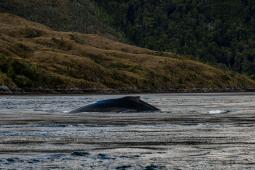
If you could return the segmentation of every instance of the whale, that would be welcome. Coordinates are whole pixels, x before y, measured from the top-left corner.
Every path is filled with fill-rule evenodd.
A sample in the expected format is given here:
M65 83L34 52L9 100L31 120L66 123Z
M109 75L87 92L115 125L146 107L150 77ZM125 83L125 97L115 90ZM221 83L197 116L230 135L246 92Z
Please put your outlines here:
M92 112L122 112L126 113L131 112L154 112L159 111L161 110L145 102L140 99L140 96L127 96L125 97L113 99L102 100L92 104L70 111L70 113Z

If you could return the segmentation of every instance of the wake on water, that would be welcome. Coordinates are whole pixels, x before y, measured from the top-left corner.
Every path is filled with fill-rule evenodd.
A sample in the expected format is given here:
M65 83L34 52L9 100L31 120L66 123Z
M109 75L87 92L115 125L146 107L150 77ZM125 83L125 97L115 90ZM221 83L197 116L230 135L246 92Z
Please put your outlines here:
M208 112L210 113L208 114L220 114L229 113L231 111L227 110L212 110Z

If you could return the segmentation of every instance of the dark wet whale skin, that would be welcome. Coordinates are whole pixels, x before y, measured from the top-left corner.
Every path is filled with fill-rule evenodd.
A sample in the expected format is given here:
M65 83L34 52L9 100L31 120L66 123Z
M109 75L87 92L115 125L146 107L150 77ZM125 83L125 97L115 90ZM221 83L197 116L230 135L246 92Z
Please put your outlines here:
M93 104L82 107L74 110L69 113L91 112L152 112L159 111L159 109L141 100L139 96L126 96L128 97L124 97L116 99L111 99L99 101Z

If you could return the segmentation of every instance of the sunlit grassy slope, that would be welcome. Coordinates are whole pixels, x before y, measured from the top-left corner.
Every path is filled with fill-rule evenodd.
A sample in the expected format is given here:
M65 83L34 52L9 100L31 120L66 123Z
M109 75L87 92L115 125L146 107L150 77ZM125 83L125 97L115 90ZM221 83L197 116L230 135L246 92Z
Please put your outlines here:
M12 89L21 89L25 90L38 89L53 89L68 90L72 89L93 90L109 90L140 91L145 90L157 92L162 91L180 90L205 89L219 90L232 89L247 89L255 87L255 82L246 77L239 74L213 67L172 54L161 53L117 42L97 35L68 32L58 32L38 23L31 22L16 16L5 13L0 13L0 85L6 85Z

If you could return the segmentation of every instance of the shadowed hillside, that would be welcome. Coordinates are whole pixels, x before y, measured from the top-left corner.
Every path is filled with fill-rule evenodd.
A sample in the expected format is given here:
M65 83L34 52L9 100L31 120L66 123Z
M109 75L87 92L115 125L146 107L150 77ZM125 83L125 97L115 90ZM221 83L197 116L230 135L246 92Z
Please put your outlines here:
M255 0L125 0L121 1L115 0L96 0L98 3L112 18L111 22L114 27L123 31L129 40L139 46L162 51L169 51L181 54L187 54L197 58L208 63L219 63L223 66L230 68L241 73L245 73L255 77L255 53L254 49L255 27Z
M247 74L255 78L255 52L254 48L255 44L254 40L255 36L255 1L251 0L163 0L98 0L0 0L0 11L12 13L30 20L44 24L58 31L70 31L86 33L94 33L103 35L113 39L117 39L130 42L142 47L160 51L168 51L184 55L190 55L195 58L214 65L218 64L222 67L226 67L241 73Z
M43 25L31 22L16 16L5 13L0 13L0 84L5 85L14 90L21 89L29 91L34 89L39 90L49 89L62 90L73 90L77 89L88 90L118 90L138 92L144 90L156 92L164 91L179 90L205 89L209 90L244 89L255 88L255 82L244 76L228 71L216 68L169 53L162 53L121 43L93 34L86 34L67 32L57 32Z
M107 20L108 15L98 8L96 4L93 0L0 0L0 11L5 12L12 13L19 16L26 18L26 19L44 24L59 31L70 31L86 33L92 33L103 34L108 37L113 38L120 37L119 33L103 22Z

